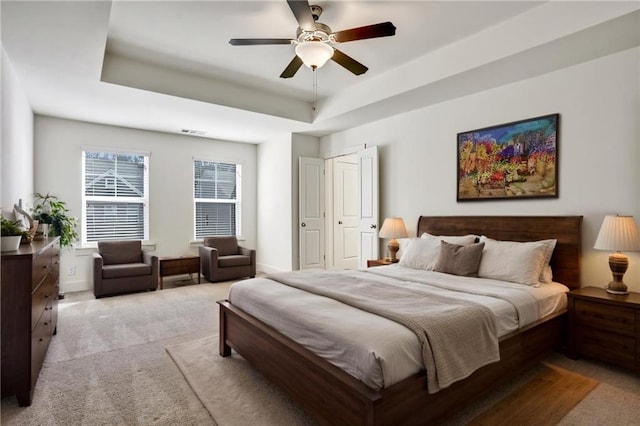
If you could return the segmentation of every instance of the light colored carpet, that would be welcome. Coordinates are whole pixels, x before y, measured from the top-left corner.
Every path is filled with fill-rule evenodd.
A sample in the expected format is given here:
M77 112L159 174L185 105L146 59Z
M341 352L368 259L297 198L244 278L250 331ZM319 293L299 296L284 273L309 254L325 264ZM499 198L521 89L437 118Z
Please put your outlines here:
M168 345L217 332L218 312L216 301L227 297L229 284L202 284L166 290L89 300L76 303L63 302L59 306L58 334L53 338L35 389L32 405L28 407L18 407L15 397L2 398L1 423L5 425L88 425L215 424L164 349Z

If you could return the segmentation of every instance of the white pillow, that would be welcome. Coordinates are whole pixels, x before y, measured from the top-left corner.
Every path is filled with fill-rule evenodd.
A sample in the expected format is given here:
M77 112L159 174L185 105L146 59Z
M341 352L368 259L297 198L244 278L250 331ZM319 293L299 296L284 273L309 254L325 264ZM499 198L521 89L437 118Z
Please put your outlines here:
M482 236L479 241L485 242L483 253L478 272L478 277L494 279L528 285L539 285L540 277L551 256L556 240L548 240L533 242L498 241Z
M402 256L400 258L399 264L403 266L415 269L429 270L433 270L439 258L441 240L436 238L412 238L407 245Z
M476 238L474 235L460 236L434 236L424 232L421 237L408 239L405 247L402 243L401 248L403 253L399 260L400 265L416 269L433 270L437 263L440 253L441 241L443 240L451 244L466 245L474 244Z
M476 242L476 236L471 234L463 236L438 236L430 234L426 232L421 235L421 238L435 238L439 240L442 240L451 244L464 245L468 245L472 244Z

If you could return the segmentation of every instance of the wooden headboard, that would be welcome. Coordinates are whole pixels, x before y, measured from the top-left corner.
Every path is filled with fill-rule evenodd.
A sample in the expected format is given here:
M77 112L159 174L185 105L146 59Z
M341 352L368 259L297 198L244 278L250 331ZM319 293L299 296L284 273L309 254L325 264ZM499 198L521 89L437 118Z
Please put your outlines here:
M571 289L580 288L581 235L582 216L419 216L417 230L417 237L426 232L433 235L464 235L468 234L483 235L493 239L524 242L548 239L557 239L557 243L550 263L553 271L554 281L561 282Z

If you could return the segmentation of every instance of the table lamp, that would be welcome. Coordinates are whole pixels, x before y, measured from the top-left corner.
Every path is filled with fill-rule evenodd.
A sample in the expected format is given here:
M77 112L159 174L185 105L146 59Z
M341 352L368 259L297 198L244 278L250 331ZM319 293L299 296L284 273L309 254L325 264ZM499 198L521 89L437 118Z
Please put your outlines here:
M636 222L632 216L608 215L604 219L596 240L594 245L594 249L616 251L609 256L609 264L613 277L613 281L609 282L607 289L608 293L621 295L628 294L627 287L623 281L623 277L628 267L629 262L628 258L622 251L629 252L640 251L640 234Z
M398 262L396 255L399 249L399 244L396 238L404 238L408 236L404 222L402 218L394 217L385 219L379 233L379 238L389 238L391 239L387 245L387 247L389 254L389 259L392 264Z

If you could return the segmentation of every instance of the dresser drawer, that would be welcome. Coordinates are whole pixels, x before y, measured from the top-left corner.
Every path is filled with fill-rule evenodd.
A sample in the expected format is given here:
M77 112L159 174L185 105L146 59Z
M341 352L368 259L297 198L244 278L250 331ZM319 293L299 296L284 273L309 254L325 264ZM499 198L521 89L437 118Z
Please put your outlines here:
M47 351L52 335L51 315L49 309L43 313L43 314L33 330L31 338L31 388L33 388L37 379Z
M31 329L35 328L42 314L51 304L51 299L52 287L49 281L51 277L47 277L36 289L32 294L31 321Z
M635 351L636 342L634 338L609 332L597 330L590 328L578 326L575 330L575 336L577 348L580 354L613 363L628 368L635 368L636 360Z
M635 313L633 309L618 306L614 306L582 300L575 300L575 320L577 325L587 325L592 328L607 332L614 331L616 333L631 337L635 337Z

